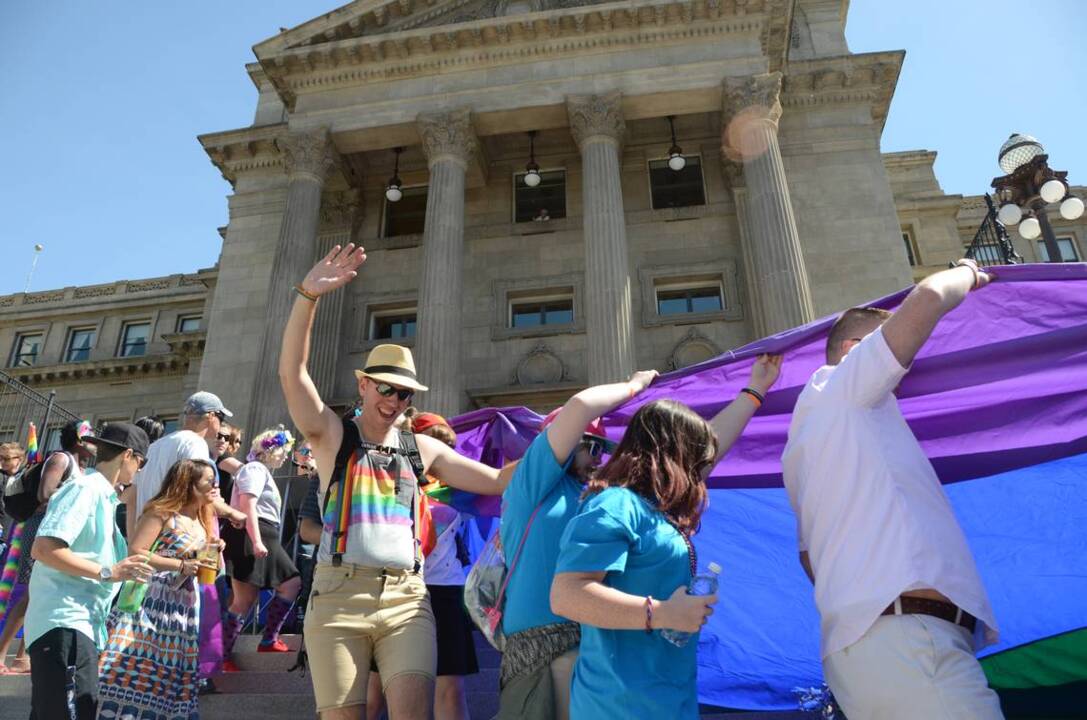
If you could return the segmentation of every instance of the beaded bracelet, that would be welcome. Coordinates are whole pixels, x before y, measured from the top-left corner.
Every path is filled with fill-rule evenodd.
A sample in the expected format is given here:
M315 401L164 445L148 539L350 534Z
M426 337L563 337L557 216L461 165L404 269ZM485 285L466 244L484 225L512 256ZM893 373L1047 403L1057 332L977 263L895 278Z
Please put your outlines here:
M652 607L653 600L652 596L647 596L645 600L646 618L645 627L645 631L647 634L651 634L653 630L652 625L653 612Z
M318 300L318 296L308 292L299 284L297 284L292 287L296 293L302 297L312 302L316 303Z

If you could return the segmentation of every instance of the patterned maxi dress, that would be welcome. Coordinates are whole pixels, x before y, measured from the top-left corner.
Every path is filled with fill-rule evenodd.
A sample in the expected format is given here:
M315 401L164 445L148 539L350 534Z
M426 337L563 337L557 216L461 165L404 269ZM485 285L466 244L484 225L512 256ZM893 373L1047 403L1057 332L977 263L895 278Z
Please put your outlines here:
M109 639L99 661L99 720L199 720L197 685L199 623L198 590L194 578L187 578L179 585L180 577L174 572L158 572L152 578L140 610L135 613L122 612L115 608L108 617ZM162 530L155 553L165 557L195 559L205 541L179 528L175 516Z

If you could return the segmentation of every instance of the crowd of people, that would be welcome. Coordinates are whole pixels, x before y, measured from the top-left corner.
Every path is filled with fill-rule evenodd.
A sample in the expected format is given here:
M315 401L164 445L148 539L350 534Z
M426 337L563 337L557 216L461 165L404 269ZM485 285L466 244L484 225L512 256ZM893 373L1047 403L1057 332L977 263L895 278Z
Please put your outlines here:
M617 443L609 439L600 417L646 391L657 372L637 371L627 381L588 387L549 414L522 458L504 468L489 467L455 452L456 434L443 417L413 408L414 393L424 392L409 348L379 344L356 373L360 402L344 415L325 404L309 374L310 336L320 298L351 282L366 257L361 247L334 248L301 281L284 331L278 372L292 423L305 442L282 425L257 433L241 462L242 433L217 395L200 391L185 401L181 430L165 435L154 421L67 426L41 473L38 510L19 527L26 549L28 601L9 608L0 650L3 659L22 621L33 687L31 718L197 719L200 693L219 672L237 670L232 649L262 590L270 590L258 652L288 652L280 634L290 618L304 614L304 640L318 713L325 720L468 717L464 678L478 671L471 624L463 608L466 570L465 516L427 494L438 485L503 499L498 540L506 553L499 719L697 717L697 642L679 642L675 635L700 631L718 596L687 592L701 566L693 543L707 502L706 477L742 434L780 375L782 356L757 357L745 389L709 421L676 400L643 402ZM784 481L797 516L798 562L811 579L822 622L822 657L827 681L848 718L1000 718L1002 713L973 653L995 639L995 621L968 547L933 470L901 416L893 392L941 317L992 279L970 260L921 281L895 314L860 307L843 313L829 333L825 365L813 374L796 402L783 461ZM299 540L315 547L310 561L283 545L284 502L274 476L289 460L310 480L297 518ZM4 485L10 488L25 470L20 446L0 444ZM24 672L28 664L19 656L1 672Z

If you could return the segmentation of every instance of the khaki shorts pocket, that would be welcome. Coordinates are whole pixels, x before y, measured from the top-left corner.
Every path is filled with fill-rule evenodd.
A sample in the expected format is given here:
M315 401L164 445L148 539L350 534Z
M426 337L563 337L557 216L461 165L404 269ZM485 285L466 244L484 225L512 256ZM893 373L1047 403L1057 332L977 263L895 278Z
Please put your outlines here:
M350 577L350 573L345 569L330 567L328 569L319 567L315 573L312 585L311 595L311 599L321 595L331 594L336 592L342 588Z

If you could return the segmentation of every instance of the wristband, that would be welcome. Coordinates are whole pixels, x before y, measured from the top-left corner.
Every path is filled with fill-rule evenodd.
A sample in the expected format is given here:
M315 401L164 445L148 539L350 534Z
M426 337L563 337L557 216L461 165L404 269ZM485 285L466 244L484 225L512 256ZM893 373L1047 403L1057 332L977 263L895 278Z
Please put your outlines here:
M318 300L318 296L308 292L299 284L297 284L292 287L296 293L302 297L312 302L316 303Z
M972 271L974 277L974 281L971 287L971 290L977 289L980 278L980 270L976 262L969 258L964 258L955 262L955 267L966 267Z
M761 407L765 400L764 396L757 391L749 387L745 387L739 392L742 394L747 394L757 408Z
M652 606L653 600L652 596L646 596L645 603L646 616L645 627L645 632L650 635L653 631L652 624L653 613Z

